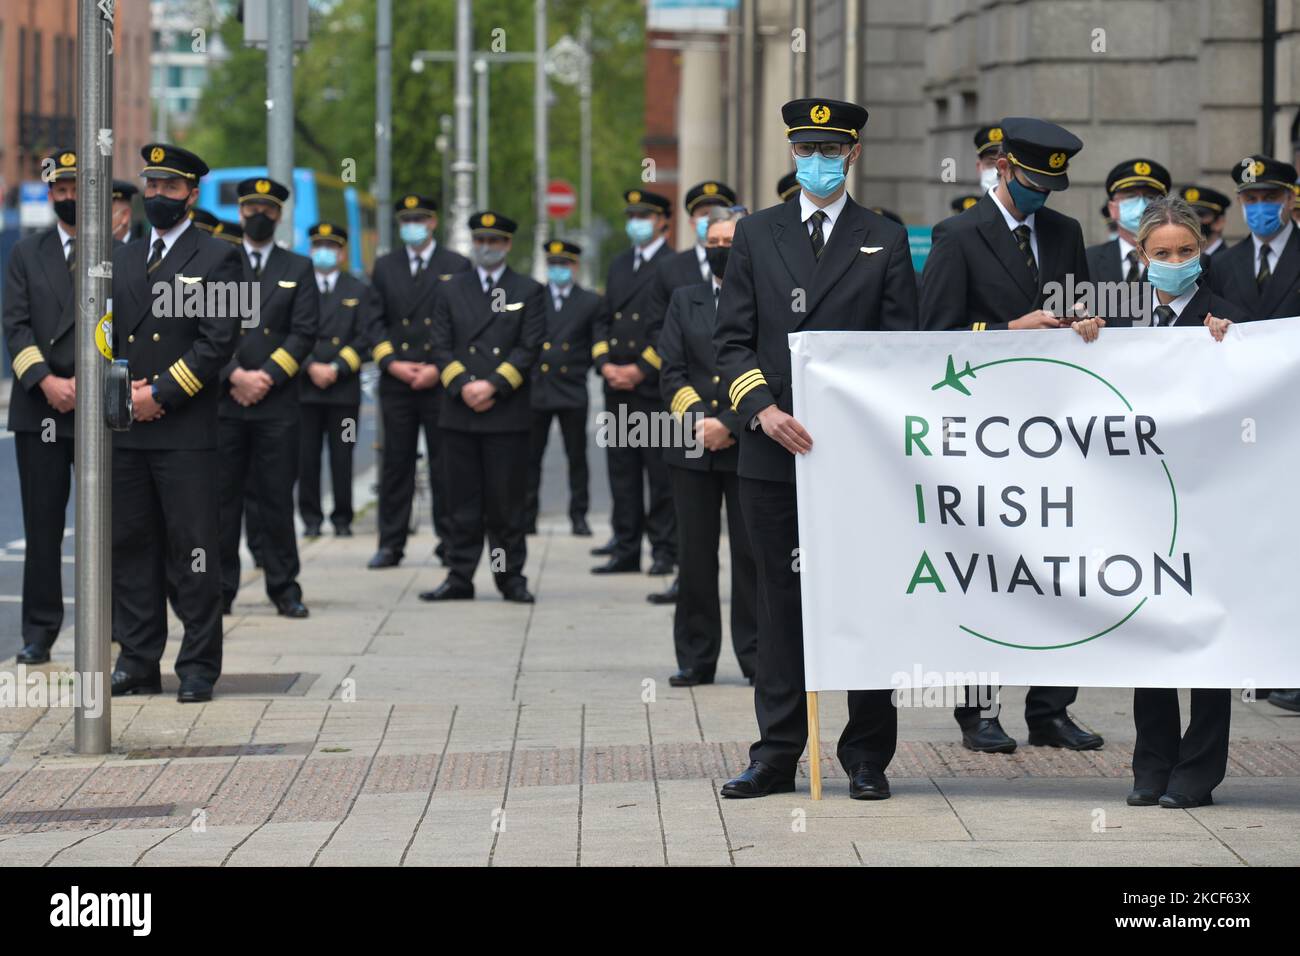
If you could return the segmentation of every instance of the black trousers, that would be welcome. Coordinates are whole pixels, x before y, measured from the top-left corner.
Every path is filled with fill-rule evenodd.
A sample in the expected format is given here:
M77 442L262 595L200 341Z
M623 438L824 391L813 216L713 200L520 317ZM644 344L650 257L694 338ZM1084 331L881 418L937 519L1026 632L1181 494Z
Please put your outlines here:
M52 646L62 627L64 615L61 559L67 506L71 490L75 443L72 438L45 442L40 432L14 432L14 438L25 538L21 616L23 644L37 644L47 649Z
M670 466L676 512L680 563L678 596L674 614L674 642L678 667L710 675L715 672L723 641L718 576L722 508L725 500L731 568L731 603L730 626L733 650L746 678L754 674L758 649L756 569L742 514L739 480L735 472L695 470Z
M1169 688L1137 688L1134 692L1134 715L1136 734L1133 756L1134 787L1154 789L1158 794L1174 792L1198 798L1209 795L1226 776L1232 691L1225 689L1191 689L1191 716L1186 733L1181 733L1178 690Z
M504 592L514 581L526 582L522 572L527 557L524 513L529 440L527 432L479 433L445 429L442 434L448 513L447 561L450 581L471 585L487 537L489 560L498 589Z
M661 447L626 447L625 443L615 440L610 442L606 456L612 502L612 522L614 537L613 560L640 559L642 535L649 537L653 559L676 563L676 533L670 478ZM626 416L645 416L645 434L652 433L657 415L665 411L661 402L656 402L630 393L627 399L607 397L607 409L618 422L621 408ZM648 488L649 506L644 502Z
M238 591L240 576L239 537L246 489L251 488L257 509L266 592L272 603L287 599L301 600L302 592L297 580L300 569L293 518L293 487L298 475L299 425L297 420L253 420L220 418L218 432L220 459L220 504L222 597L232 602Z
M264 565L263 554L263 528L252 483L246 474L243 506L244 510L244 528L246 541L248 548L258 565Z
M120 646L116 668L140 678L157 675L167 639L167 591L173 589L173 606L185 629L174 669L180 678L195 677L215 683L222 667L221 582L219 565L218 454L216 450L143 450L116 448L112 456L112 595L113 633Z
M740 498L756 565L759 594L758 656L755 677L755 707L761 738L750 747L750 757L792 774L806 745L808 732L804 674L800 583L794 564L799 544L795 484L740 478ZM895 753L897 738L897 712L889 689L848 692L849 719L838 742L837 757L847 772L863 761L885 770Z
M586 424L588 416L588 404L576 408L533 410L530 437L529 479L526 503L525 523L527 528L535 525L539 510L539 499L543 456L548 442L552 419L558 419L568 466L569 492L569 515L571 520L586 517L589 505L589 474L588 470Z
M1027 689L1025 701L1025 721L1031 727L1057 716L1065 716L1067 708L1077 699L1078 687L1036 686ZM963 728L971 727L981 716L991 716L998 711L985 712L978 704L978 700L993 701L996 688L986 687L979 688L979 693L983 695L970 702L969 706L955 706L954 713L957 723ZM968 694L976 688L968 688Z
M440 555L448 536L448 511L446 499L445 471L439 463L442 441L438 418L442 387L417 391L395 381L389 384L387 375L381 382L380 405L383 431L378 515L379 547L403 556L410 525L419 434L423 428L428 452L428 466L434 529L439 541L437 549Z
M354 517L352 500L353 456L359 419L359 405L338 405L302 402L301 407L302 414L298 485L298 500L299 512L305 524L319 526L323 519L321 507L321 469L322 443L328 444L330 473L334 504L330 517L333 527L350 526ZM350 441L345 431L348 420L352 423Z

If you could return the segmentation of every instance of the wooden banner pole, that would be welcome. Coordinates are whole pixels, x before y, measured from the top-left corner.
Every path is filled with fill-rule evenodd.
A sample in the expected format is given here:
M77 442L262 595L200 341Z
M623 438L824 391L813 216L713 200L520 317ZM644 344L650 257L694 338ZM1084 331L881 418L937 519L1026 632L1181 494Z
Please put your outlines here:
M821 797L822 783L821 772L820 733L817 691L807 692L808 732L808 744L809 760L808 769L811 786L811 796L814 801L819 801Z

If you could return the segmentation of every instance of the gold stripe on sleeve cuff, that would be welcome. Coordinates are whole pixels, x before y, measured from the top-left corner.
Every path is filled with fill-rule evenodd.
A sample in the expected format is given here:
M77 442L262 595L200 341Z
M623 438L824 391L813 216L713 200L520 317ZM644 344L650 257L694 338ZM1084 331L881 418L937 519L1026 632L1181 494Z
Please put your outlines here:
M671 408L672 413L680 417L694 404L703 400L692 386L685 386L677 390L672 399Z
M345 346L339 351L338 355L344 360L354 373L359 371L362 364L362 360L356 351L351 346Z
M647 346L641 354L641 357L656 370L660 369L662 365L662 361L660 356L652 346Z
M37 346L32 345L21 350L14 359L12 365L16 377L20 379L35 365L44 361L43 355Z
M372 350L372 357L375 362L379 362L385 357L394 353L395 350L391 342L387 340L383 340L374 346Z
M975 322L972 326L972 330L978 332L987 330L987 322Z
M746 395L756 387L768 385L765 378L760 369L753 369L742 374L735 379L729 388L729 396L733 406L738 406Z
M460 375L466 371L465 365L456 359L443 368L440 378L444 386L449 387L454 380Z
M591 353L593 359L597 359L606 354L610 351L610 347L608 341L597 341L592 347Z
M519 371L511 364L507 362L503 362L495 369L496 373L500 375L508 381L513 389L517 389L521 387L524 381L523 377Z
M189 397L193 397L202 387L202 382L192 372L182 358L178 360L170 366L168 371Z
M299 364L288 351L282 348L278 348L273 351L270 357L289 377L293 377L299 369Z

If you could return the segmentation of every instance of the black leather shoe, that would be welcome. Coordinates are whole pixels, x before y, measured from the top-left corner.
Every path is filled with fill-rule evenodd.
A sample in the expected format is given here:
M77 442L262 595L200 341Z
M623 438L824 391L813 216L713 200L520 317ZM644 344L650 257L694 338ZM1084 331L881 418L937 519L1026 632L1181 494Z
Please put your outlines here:
M1017 747L1017 742L1004 731L997 718L980 718L968 728L962 728L962 744L966 749L982 753L1013 753Z
M590 554L594 556L608 556L613 554L615 539L611 537L605 544L594 548L590 549Z
M1147 788L1136 788L1128 794L1126 801L1127 805L1136 807L1141 806L1154 806L1159 802L1160 796L1158 790Z
M1300 690L1294 689L1279 689L1271 691L1267 698L1268 702L1280 708L1295 712L1300 712Z
M307 618L309 615L309 609L298 599L287 598L277 602L277 613L282 616L297 619Z
M418 596L421 601L429 602L453 600L470 600L474 598L474 587L447 580L431 591L420 592Z
M679 583L677 578L674 578L673 582L666 591L647 595L647 602L657 605L674 604L678 601L678 593Z
M353 533L350 525L346 524L335 526L334 531L335 537L352 537Z
M50 659L49 649L38 643L28 643L23 646L16 656L15 660L16 664L29 665L38 665L48 663Z
M505 601L514 603L529 604L535 603L535 597L527 588L524 584L518 583L507 588L502 595Z
M321 524L313 524L305 526L303 534L305 538L319 538L321 535Z
M662 576L672 574L675 569L675 563L669 560L660 558L654 559L650 568L648 574L654 576Z
M398 566L401 560L401 556L390 550L385 548L380 548L372 557L366 566L370 569L380 569Z
M574 536L587 537L592 536L592 531L584 516L571 517L571 531Z
M884 771L869 763L864 762L854 767L850 774L850 798L858 800L879 800L888 799L891 795L888 781Z
M1196 798L1183 794L1171 791L1166 793L1159 798L1159 805L1164 808L1171 809L1190 809L1213 804L1212 796L1208 794L1201 798Z
M195 703L211 701L213 696L213 684L199 678L183 678L180 683L177 696L178 703Z
M776 793L794 792L795 782L792 774L785 774L775 768L760 761L753 761L743 772L723 785L720 792L723 797L738 799L757 798Z
M1059 715L1029 728L1029 744L1033 746L1053 746L1078 751L1092 750L1101 748L1104 742L1102 736L1083 730L1066 715Z
M606 564L594 567L590 570L594 574L635 573L640 572L640 563L636 558L616 559L611 558Z
M712 684L715 676L713 672L704 672L689 668L684 668L669 677L669 686L678 687L686 687Z
M111 696L120 696L142 694L161 694L161 683L160 676L156 674L150 677L137 677L126 672L118 670L114 670L111 675Z

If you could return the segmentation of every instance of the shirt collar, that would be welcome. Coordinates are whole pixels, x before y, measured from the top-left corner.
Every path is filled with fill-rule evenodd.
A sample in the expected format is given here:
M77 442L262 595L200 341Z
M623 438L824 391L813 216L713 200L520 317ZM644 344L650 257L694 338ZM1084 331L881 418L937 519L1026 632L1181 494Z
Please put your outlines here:
M801 215L801 221L807 223L815 211L819 209L826 214L829 224L833 227L846 204L848 196L846 189L835 202L823 207L819 207L810 200L805 192L801 189L799 196Z
M553 299L566 299L574 287L572 284L562 288L553 282L549 283L551 294Z
M261 263L263 266L268 262L275 245L273 241L260 248L253 246L246 237L241 241L245 251L250 260L255 252L261 256Z
M716 275L712 275L710 279L715 296L720 289L722 282Z
M155 241L161 237L165 245L164 255L169 251L179 237L190 227L191 223L188 217L183 217L178 224L165 232L161 232L156 228L151 228L149 247L151 251Z
M478 274L480 287L481 287L490 275L492 283L495 287L500 277L507 267L503 261L493 272L489 273L480 266L475 267Z
M337 268L328 272L323 272L316 269L317 282L318 286L323 282L328 289L332 289L336 284L340 273Z
M1261 246L1268 245L1271 251L1270 262L1270 268L1274 268L1295 227L1292 221L1288 221L1281 231L1266 242L1252 233L1251 237L1254 245L1255 263L1255 268L1258 268Z
M436 238L431 240L426 248L419 252L415 252L409 246L405 248L408 254L408 262L413 262L420 259L427 266L436 248Z
M1180 318L1183 311L1196 294L1199 288L1199 283L1193 284L1191 288L1166 304L1173 310L1176 317Z
M1032 213L1027 216L1023 222L1018 222L1002 203L997 190L993 190L989 194L1002 215L1009 229L1013 231L1021 225L1027 225L1033 233L1034 227L1034 222L1036 213Z
M1135 250L1137 247L1125 239L1121 234L1116 237L1118 243L1121 262L1123 264L1127 262L1129 252Z
M656 254L665 241L665 237L662 234L643 247L638 247L639 254L643 261L650 259Z
M68 242L75 239L75 237L68 233L64 227L63 223L61 221L56 223L57 229L59 235L61 247L62 249L66 250Z
M705 247L697 243L694 248L696 254L697 262L701 265L707 264L707 256Z

